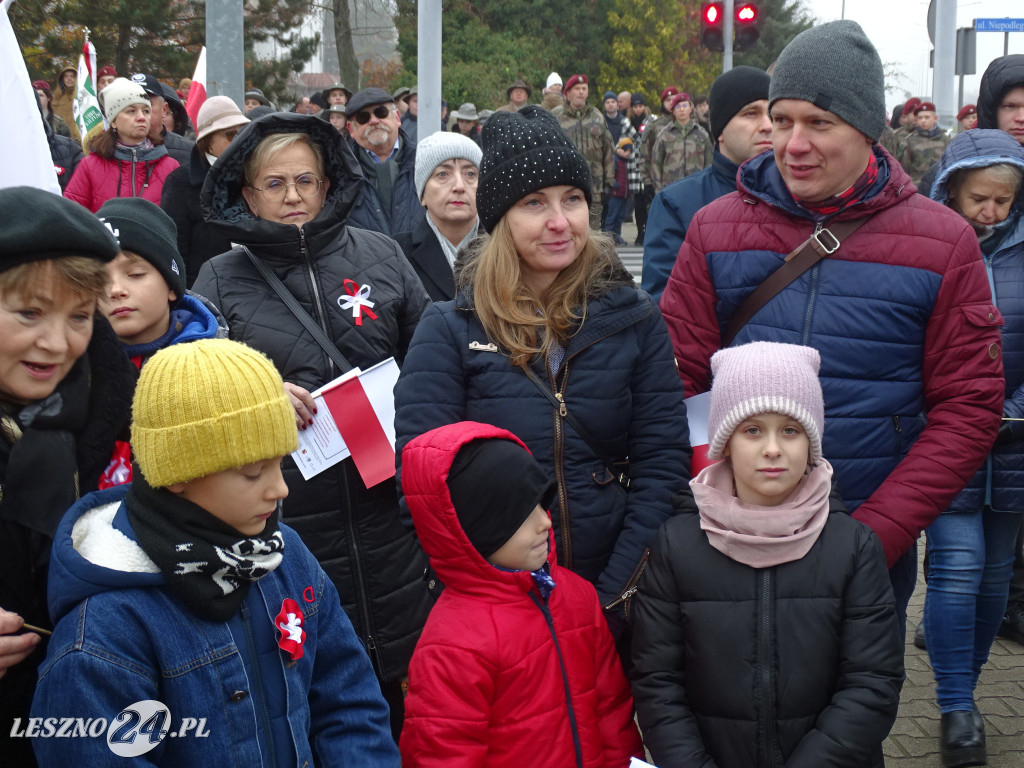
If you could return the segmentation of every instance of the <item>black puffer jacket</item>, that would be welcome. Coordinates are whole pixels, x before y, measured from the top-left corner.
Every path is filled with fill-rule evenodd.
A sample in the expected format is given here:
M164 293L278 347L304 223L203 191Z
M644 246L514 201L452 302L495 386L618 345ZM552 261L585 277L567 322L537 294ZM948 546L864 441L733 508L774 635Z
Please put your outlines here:
M390 210L386 207L374 184L366 181L366 187L363 193L365 205L369 206L380 223L376 226L357 224L390 235L414 229L425 217L425 209L422 205L416 191L414 175L416 159L416 143L408 136L404 130L400 129L400 146L396 159L398 166L398 173L395 179ZM353 153L366 153L366 150L359 146L352 137L346 133L342 141L346 142Z
M658 535L634 605L633 690L645 743L657 765L713 768L883 768L881 745L895 720L903 678L903 647L881 545L869 528L834 508L816 543L801 560L759 570L732 560L712 547L701 528L693 497L679 496L680 515L665 523Z
M299 227L254 218L241 196L244 160L265 134L318 126L337 137L335 128L311 116L273 114L246 127L212 167L202 190L206 219L233 242L246 245L265 262L353 365L366 368L393 355L401 363L421 313L429 302L420 282L393 239L377 234L344 225L358 190L349 171L356 161L341 142L325 145L326 174L332 181L324 208L314 221ZM429 597L421 577L427 562L412 533L399 522L395 484L392 479L367 490L348 459L306 482L289 458L284 471L290 494L284 505L285 520L298 532L337 586L346 610L383 680L393 680L403 675L429 608ZM202 266L193 288L218 306L229 324L230 337L262 351L272 359L285 380L312 390L341 374L330 359L275 294L242 251L236 250L215 257ZM356 325L352 310L343 309L341 300L349 295L349 288L369 286L374 320L364 312L361 325Z

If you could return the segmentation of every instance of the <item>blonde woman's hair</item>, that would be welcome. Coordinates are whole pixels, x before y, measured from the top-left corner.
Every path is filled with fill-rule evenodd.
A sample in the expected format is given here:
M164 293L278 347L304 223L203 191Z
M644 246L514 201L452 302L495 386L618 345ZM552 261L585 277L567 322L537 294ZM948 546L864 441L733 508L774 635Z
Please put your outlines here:
M74 294L99 300L105 295L108 278L106 265L95 258L83 256L68 256L22 264L0 273L0 296L15 293L24 298L33 296L33 291L49 277L55 277L58 286Z
M250 187L254 186L261 166L272 157L281 151L298 142L302 142L309 146L315 157L318 175L322 178L325 172L325 162L322 148L305 133L296 132L294 133L281 133L269 134L261 140L244 162L244 185Z
M581 252L573 263L561 271L543 296L535 296L525 285L508 218L502 216L491 235L485 235L473 246L478 252L463 264L456 275L456 282L463 291L471 295L473 307L491 341L509 354L513 365L524 368L536 354L547 358L554 343L565 346L577 327L585 320L587 298L603 293L612 283L619 264L610 256L615 252L610 236L591 229Z

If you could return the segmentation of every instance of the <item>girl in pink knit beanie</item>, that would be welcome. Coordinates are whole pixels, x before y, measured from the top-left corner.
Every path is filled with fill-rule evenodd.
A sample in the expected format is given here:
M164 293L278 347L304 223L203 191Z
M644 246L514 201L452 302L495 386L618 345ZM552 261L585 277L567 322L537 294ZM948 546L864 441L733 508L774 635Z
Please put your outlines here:
M645 745L658 765L714 765L718 768L782 765L792 768L883 768L881 745L895 720L903 678L903 648L882 546L870 529L850 517L832 488L832 467L822 456L823 398L818 376L820 358L816 349L788 344L758 342L719 351L711 360L713 376L709 422L709 458L722 460L699 473L691 482L692 497L679 497L679 513L661 528L639 587L634 613L633 689Z

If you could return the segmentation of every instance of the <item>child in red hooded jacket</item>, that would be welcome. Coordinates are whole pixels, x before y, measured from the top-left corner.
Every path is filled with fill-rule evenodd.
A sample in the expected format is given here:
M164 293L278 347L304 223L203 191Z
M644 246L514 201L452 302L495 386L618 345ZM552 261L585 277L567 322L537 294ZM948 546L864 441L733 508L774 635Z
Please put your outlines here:
M406 717L400 743L404 768L442 766L623 768L632 756L642 756L641 740L633 718L632 698L594 588L588 581L556 565L548 509L555 485L514 434L492 425L462 422L432 430L411 441L404 449L402 485L421 542L445 588L432 610L410 664Z

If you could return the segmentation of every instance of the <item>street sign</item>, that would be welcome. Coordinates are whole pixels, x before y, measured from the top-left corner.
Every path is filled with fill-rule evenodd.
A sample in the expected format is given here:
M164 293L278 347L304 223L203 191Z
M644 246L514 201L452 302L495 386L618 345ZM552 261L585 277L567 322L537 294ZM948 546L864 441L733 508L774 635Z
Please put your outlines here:
M981 18L974 21L974 29L979 32L1024 32L1024 18L1015 19L1007 18Z

